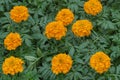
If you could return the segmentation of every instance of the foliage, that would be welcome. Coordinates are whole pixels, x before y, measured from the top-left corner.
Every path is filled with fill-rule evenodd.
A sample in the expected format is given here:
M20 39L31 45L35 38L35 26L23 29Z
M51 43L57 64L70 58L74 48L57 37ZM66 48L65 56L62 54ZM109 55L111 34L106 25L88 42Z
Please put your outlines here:
M0 3L0 56L0 80L53 80L119 80L120 78L120 25L120 0L101 0L102 5L103 9L101 13L95 16L90 15L86 14L83 8L83 3L88 0L1 0ZM72 24L67 27L68 30L66 36L61 39L63 40L47 39L47 38L44 34L45 28L48 23L55 20L55 17L58 11L59 11L63 8L68 8L72 10L75 16L75 18ZM51 70L51 61L54 55L58 54L59 53L67 53L72 57L73 61L72 70L71 68L70 72L65 75L62 74L58 75L53 74ZM111 66L109 70L105 73L101 74L96 73L90 66L89 64L89 60L92 54L93 54L98 51L102 51L106 53L110 56L112 65ZM5 59L12 55L21 58L25 61L24 67L24 71L21 73L14 75L15 76L7 75L3 74L2 69L2 64ZM80 19L87 19L91 21L93 25L93 31L92 29L91 34L89 37L85 37L79 38L74 35L71 30L71 27L74 22ZM29 15L30 13L29 19L20 23L16 23L11 20L9 14L10 10L16 5L22 5L26 6L29 10ZM8 33L10 33L11 32L16 32L20 33L23 43L22 41L22 46L18 47L16 50L12 51L8 51L4 46L4 40Z

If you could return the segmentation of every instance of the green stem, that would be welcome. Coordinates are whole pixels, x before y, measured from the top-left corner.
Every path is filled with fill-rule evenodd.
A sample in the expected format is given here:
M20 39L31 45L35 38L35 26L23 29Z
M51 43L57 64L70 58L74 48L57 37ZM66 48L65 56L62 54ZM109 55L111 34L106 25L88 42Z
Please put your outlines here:
M33 66L42 58L42 56L38 58L32 63L31 64L28 68L29 71L32 67Z
M58 80L64 80L64 75L62 74L60 74Z

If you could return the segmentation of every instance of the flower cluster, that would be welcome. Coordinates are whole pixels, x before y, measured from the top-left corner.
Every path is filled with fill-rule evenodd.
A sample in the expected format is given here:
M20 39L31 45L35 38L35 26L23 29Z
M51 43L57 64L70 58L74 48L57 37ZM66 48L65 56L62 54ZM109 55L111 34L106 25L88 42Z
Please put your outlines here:
M75 22L72 27L72 30L75 35L79 37L89 36L91 32L92 28L92 23L90 21L86 20L79 20Z
M4 74L9 75L7 74L14 75L18 73L23 71L23 67L24 61L22 59L14 57L15 56L11 56L8 58L6 58L2 65L2 70ZM4 45L7 50L14 50L18 47L22 45L22 40L20 34L16 32L10 32L6 37L4 40ZM22 21L24 21L28 19L29 15L27 7L23 6L14 6L12 10L10 12L10 17L14 22L19 23Z
M56 40L60 40L62 37L66 35L66 31L67 31L66 27L64 27L63 23L59 21L54 21L49 23L48 23L45 30L45 33L47 37L47 38L51 39L49 38L55 38Z
M4 45L7 49L8 50L14 50L19 46L22 44L22 40L20 36L20 34L11 32L11 33L8 34L4 40Z
M90 0L86 2L85 1L84 8L85 12L88 14L94 15L94 16L101 12L102 10L102 5L100 1L98 0Z
M10 12L10 17L14 22L19 23L23 20L26 21L28 19L29 15L27 7L23 6L17 6L13 7L13 8Z
M74 19L74 15L70 9L64 9L60 10L57 14L55 19L56 21L51 22L47 24L45 31L45 35L46 35L48 39L53 38L55 38L57 40L61 40L62 37L66 35L67 29L65 26L69 25L71 22L72 24L72 22Z
M91 56L90 61L90 65L94 70L95 68L96 72L100 73L100 74L107 71L110 67L111 63L110 62L110 58L103 52L96 52L95 54Z
M66 26L70 24L70 22L71 24L74 19L74 15L70 9L63 9L61 10L60 10L56 16L55 20L58 21L59 21L63 22L64 26Z
M73 12L69 9L61 9L57 14L55 18L55 21L49 22L46 26L45 30L45 34L48 39L55 38L57 40L61 40L61 38L65 36L67 31L67 27L66 26L70 25L73 21L74 20L74 16ZM53 73L57 75L61 73L65 74L69 72L72 67L73 61L69 54L63 53L59 53L52 58L51 63L52 64L51 69ZM91 56L90 61L90 66L97 72L101 74L109 69L111 64L110 59L105 53L101 52L98 52ZM3 73L7 75L9 74L11 75L15 75L15 74L23 71L23 67L24 61L22 61L22 59L12 56L10 57L5 59L2 66ZM81 37L88 36L91 34L91 29L92 31L93 27L92 23L88 20L77 20L72 26L72 31L77 37ZM29 17L28 8L24 6L15 6L10 12L10 17L14 22L19 23L23 21L26 21L28 18ZM4 40L4 45L7 50L14 50L18 47L22 45L22 40L19 33L15 32L15 33L12 32L8 34ZM102 5L99 0L90 0L84 3L84 9L87 14L96 15L102 11Z
M19 72L22 72L23 70L23 66L24 62L20 59L13 56L10 57L5 59L5 61L3 63L2 67L3 73L7 75L8 74L14 75L15 74Z
M71 70L72 64L73 62L71 57L65 53L61 53L57 55L56 55L53 57L51 62L52 64L52 68L50 69L54 72L53 73L57 74L61 73L66 74L68 71L69 73L70 68Z

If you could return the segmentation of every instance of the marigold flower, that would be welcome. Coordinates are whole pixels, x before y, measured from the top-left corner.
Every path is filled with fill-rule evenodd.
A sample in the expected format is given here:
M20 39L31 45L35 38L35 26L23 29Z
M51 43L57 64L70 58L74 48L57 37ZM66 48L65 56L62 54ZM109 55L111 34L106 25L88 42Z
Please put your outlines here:
M66 35L66 31L67 31L66 27L64 27L63 23L59 21L54 21L49 23L48 23L45 30L45 33L48 39L53 38L57 39L55 40L60 40L62 37Z
M88 1L92 1L92 0L88 0ZM97 1L101 1L101 0L97 0ZM93 0L94 1L94 0Z
M74 19L74 15L70 9L63 9L61 10L60 10L56 16L55 20L58 21L62 21L64 25L65 26L69 25L71 22L72 24L72 22Z
M28 19L29 15L27 7L23 6L17 6L13 7L13 8L10 12L10 17L14 22L19 23L23 20L26 21Z
M90 65L94 70L95 68L96 72L100 73L100 74L107 71L109 69L111 64L109 56L107 55L103 52L96 52L95 54L91 56L90 61Z
M4 74L8 75L9 74L13 75L19 72L22 72L23 70L23 64L24 62L20 59L13 56L10 57L5 59L4 63L3 61L2 69Z
M92 27L92 23L90 21L86 20L79 20L75 22L72 27L72 31L76 36L80 37L89 36L91 33Z
M4 45L7 49L8 50L14 50L19 46L22 44L22 40L19 34L17 33L12 33L12 32L8 34L4 40Z
M96 0L90 0L86 2L85 1L84 8L85 12L88 14L94 15L94 16L101 12L102 10L102 5L100 1Z
M65 74L68 73L72 66L73 61L72 60L70 56L64 53L59 53L61 54L56 55L53 57L51 63L52 61L52 68L51 69L53 73L57 75L57 74L61 73Z

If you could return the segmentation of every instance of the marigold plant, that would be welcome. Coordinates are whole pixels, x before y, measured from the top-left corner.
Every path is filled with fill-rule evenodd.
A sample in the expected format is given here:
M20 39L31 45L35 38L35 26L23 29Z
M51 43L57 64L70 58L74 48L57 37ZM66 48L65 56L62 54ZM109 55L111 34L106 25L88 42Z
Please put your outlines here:
M93 0L89 0L87 1L91 1ZM100 1L102 0L98 0L96 1Z
M76 36L80 37L89 36L91 33L92 27L92 23L88 20L79 20L75 22L72 27L72 31Z
M4 74L9 75L7 74L13 75L19 72L22 72L23 71L23 67L24 61L23 61L20 59L13 56L10 57L5 59L4 63L3 61L2 69Z
M24 20L25 22L27 20L29 16L28 9L27 7L23 6L14 6L12 10L10 12L10 17L14 22L18 23Z
M14 50L19 46L22 44L22 40L20 36L20 34L15 32L15 33L12 32L8 34L4 40L4 46L5 46L7 50Z
M95 54L91 56L90 61L90 65L94 70L95 68L96 72L100 73L100 74L107 71L109 69L111 64L109 56L107 55L103 52L96 52Z
M87 14L90 14L95 16L96 15L102 11L102 5L100 1L96 0L90 0L84 3L84 9Z
M64 25L65 26L70 25L68 24L72 23L73 19L74 21L74 16L73 12L69 9L63 9L59 11L56 16L55 20L58 21L62 21Z
M64 27L63 23L59 21L55 21L48 23L45 30L45 35L46 35L48 39L53 38L57 39L55 40L60 40L62 37L66 35L66 31L67 31L66 27Z
M68 55L64 53L59 53L61 54L56 55L53 57L51 62L52 64L52 69L51 67L52 72L56 74L56 75L60 73L66 74L67 73L68 73L72 66L73 60L72 62L72 58Z
M120 0L1 0L0 3L0 80L120 80ZM23 68L23 72L17 72L13 69L19 69L18 66L19 65L16 61L17 68L9 66L4 71L2 67L5 62L6 58L11 56L20 58L24 60ZM99 54L103 57L101 59L99 55L96 57L93 57L97 54L93 53L99 50L103 51L102 50L106 52L110 58L105 58L103 54ZM14 65L12 64L15 60L8 65ZM18 33L15 35L16 31ZM101 53L106 53L102 52L98 52Z

